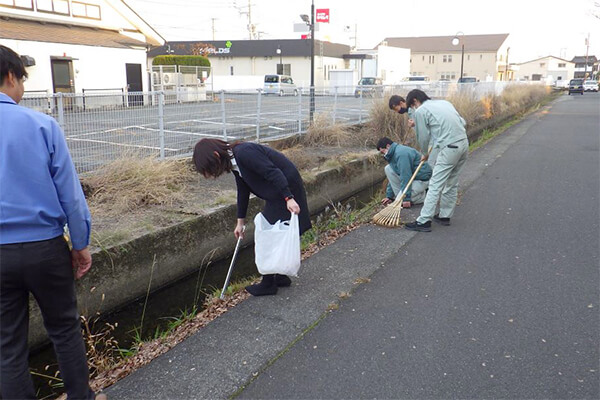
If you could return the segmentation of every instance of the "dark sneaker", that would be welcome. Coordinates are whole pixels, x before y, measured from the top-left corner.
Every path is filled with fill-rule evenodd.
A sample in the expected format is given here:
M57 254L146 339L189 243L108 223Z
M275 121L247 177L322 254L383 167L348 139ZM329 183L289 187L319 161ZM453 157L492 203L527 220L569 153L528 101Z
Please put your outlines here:
M405 224L404 227L408 230L422 232L431 232L431 221L422 224L416 221L413 221L415 222Z
M275 282L278 288L279 287L287 287L291 286L292 281L291 280L287 275L276 274L275 277Z
M439 217L439 214L437 214L433 217L434 219L434 221L444 226L450 226L450 218L443 218Z

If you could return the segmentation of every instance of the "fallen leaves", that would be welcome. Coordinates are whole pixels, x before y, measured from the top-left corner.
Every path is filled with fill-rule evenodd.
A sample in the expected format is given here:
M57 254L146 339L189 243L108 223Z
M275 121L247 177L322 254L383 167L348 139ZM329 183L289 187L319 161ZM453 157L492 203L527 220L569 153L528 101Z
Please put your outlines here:
M130 357L124 359L113 368L109 370L100 373L91 381L90 385L93 390L98 391L111 385L143 366L149 363L157 357L165 353L188 337L195 333L231 308L237 305L248 298L251 295L245 291L241 291L227 297L224 301L217 298L213 298L207 301L205 309L188 322L180 325L166 338L155 339L151 341L142 343L138 346L136 354Z

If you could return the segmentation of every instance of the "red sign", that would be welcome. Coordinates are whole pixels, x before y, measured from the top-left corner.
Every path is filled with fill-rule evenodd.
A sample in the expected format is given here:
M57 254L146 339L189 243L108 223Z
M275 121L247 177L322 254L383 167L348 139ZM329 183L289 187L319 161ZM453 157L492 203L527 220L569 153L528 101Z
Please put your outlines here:
M302 34L301 37L301 39L309 39L310 35L308 34Z
M316 12L316 22L329 23L330 21L329 9L317 9Z

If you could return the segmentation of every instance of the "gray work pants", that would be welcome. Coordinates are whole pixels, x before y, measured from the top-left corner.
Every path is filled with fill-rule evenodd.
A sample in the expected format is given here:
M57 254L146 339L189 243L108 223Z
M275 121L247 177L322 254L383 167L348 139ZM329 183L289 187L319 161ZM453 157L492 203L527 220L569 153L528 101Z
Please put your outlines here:
M440 149L437 158L432 175L429 181L429 188L417 222L424 223L431 221L435 213L437 203L440 202L439 216L442 218L450 218L453 216L457 201L458 183L459 175L467 159L468 153L468 140L464 140L451 144L457 148L444 147Z
M421 181L416 179L420 176L417 175L411 186L411 204L420 204L424 202L426 190L428 186L428 181ZM392 167L388 164L384 169L387 178L389 182L396 197L401 194L403 189L401 183L400 176L396 174Z

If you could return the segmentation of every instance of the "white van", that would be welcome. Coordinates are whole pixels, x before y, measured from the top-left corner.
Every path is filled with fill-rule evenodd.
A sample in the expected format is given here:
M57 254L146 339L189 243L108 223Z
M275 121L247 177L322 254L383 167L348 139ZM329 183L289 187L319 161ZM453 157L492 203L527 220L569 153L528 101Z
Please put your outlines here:
M282 96L288 94L298 95L298 90L291 77L286 75L265 75L263 92L265 95L272 94L276 94Z

